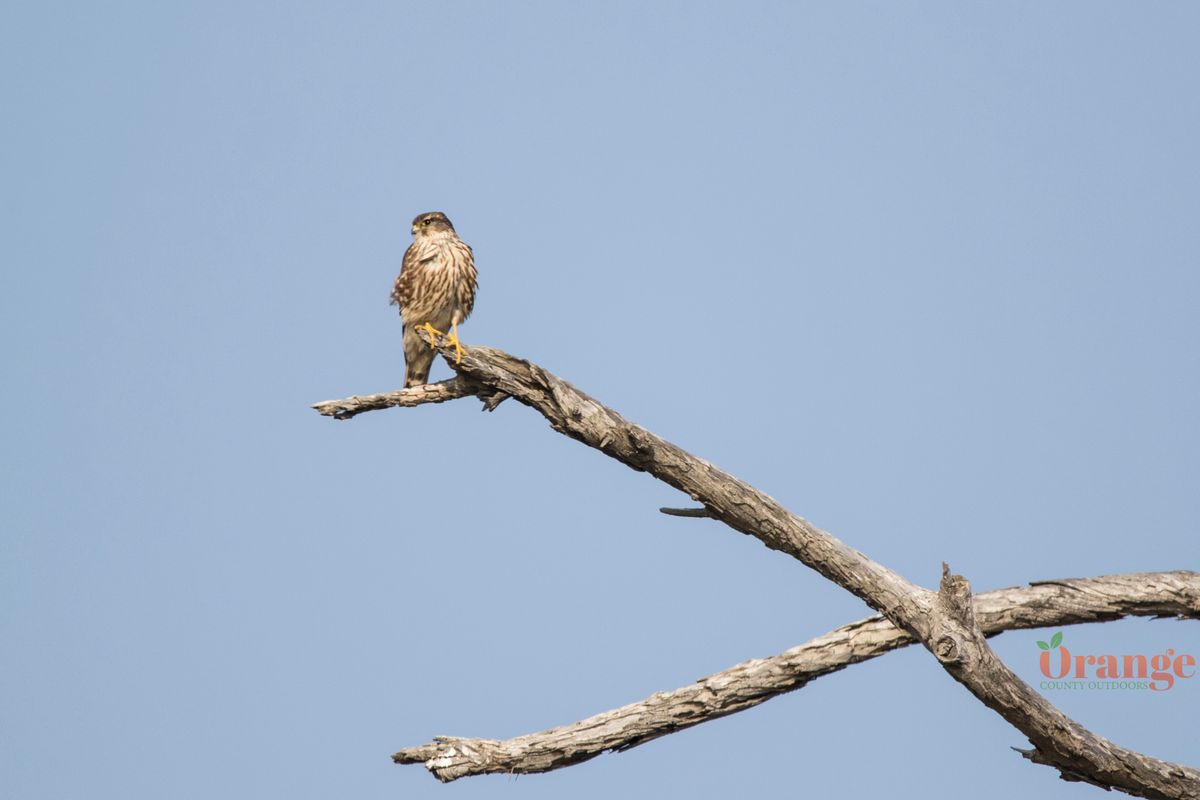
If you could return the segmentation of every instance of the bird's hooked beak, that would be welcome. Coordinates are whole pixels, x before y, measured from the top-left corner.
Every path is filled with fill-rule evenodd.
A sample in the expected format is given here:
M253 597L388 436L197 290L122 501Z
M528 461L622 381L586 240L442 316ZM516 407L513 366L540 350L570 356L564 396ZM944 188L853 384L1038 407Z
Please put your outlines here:
M413 224L411 227L411 232L414 236L417 233L418 229L417 225Z

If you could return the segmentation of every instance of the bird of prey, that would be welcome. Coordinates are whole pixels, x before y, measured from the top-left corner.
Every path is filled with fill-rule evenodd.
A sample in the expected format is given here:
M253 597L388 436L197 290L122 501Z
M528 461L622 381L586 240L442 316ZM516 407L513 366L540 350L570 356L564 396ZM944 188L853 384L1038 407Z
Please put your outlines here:
M477 276L472 249L459 238L451 222L444 213L435 211L418 215L412 222L413 241L406 251L391 294L391 304L398 305L403 322L403 347L406 365L405 388L425 384L437 349L418 337L417 330L426 330L433 341L448 330L456 352L456 362L461 361L463 350L458 338L457 326L466 320L472 311L477 285Z

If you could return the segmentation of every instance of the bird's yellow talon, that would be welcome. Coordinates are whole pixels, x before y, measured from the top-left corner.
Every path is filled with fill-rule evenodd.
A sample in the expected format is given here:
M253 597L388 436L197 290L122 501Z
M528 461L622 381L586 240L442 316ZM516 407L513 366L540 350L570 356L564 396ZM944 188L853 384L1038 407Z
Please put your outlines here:
M452 332L448 335L450 336L449 343L454 345L456 353L456 364L461 363L461 356L465 350L462 346L458 337L456 324L452 324Z
M418 328L425 330L430 334L430 343L431 349L437 349L437 335L445 335L445 333L436 329L428 322L427 322L422 325L418 326Z

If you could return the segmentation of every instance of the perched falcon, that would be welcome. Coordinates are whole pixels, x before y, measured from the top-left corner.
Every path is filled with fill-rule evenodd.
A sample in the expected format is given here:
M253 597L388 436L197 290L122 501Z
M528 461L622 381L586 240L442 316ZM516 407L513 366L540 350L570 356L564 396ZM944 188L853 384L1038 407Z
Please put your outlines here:
M477 274L471 248L458 237L450 220L441 212L428 212L417 216L412 223L413 242L407 249L391 294L391 303L399 306L403 322L403 347L406 365L405 388L426 383L436 350L418 336L417 329L427 330L434 339L448 330L459 361L463 352L457 333L457 326L468 318L472 310L477 286Z

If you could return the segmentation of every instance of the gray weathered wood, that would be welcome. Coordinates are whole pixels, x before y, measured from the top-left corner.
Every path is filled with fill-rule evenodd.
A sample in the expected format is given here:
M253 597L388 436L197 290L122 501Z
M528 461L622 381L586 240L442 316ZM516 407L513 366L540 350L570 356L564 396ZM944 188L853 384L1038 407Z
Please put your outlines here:
M629 421L541 367L491 348L471 345L458 363L448 359L460 377L470 382L478 396L485 386L496 397L509 396L541 413L555 430L582 442L639 471L644 471L698 500L713 517L775 549L787 553L861 599L930 650L952 677L1029 738L1035 749L1026 757L1056 767L1067 780L1085 780L1145 797L1200 798L1200 771L1145 756L1111 743L1074 723L1004 666L987 645L966 580L945 571L941 590L936 593L913 583L790 512L762 492ZM452 742L460 760L474 763L496 757L493 740L441 740ZM343 400L319 404L321 413L339 414L328 409L348 409ZM438 345L444 357L453 349ZM436 775L439 766L426 763ZM425 762L437 762L441 756L433 756Z
M344 399L318 402L310 406L321 414L339 419L349 419L363 412L394 407L413 407L429 403L439 403L477 394L481 387L467 378L457 376L447 380L388 392L377 393L363 396L352 396Z
M660 692L637 702L567 725L506 740L440 737L427 744L402 750L392 757L398 763L423 763L438 780L449 781L474 774L549 771L585 761L607 751L622 751L673 732L754 707L780 695L802 688L815 679L913 643L913 638L879 615L849 624L775 656L748 661L670 692ZM1200 572L1145 573L1056 581L991 591L974 597L982 632L991 636L1003 631L1114 620L1130 616L1174 617L1200 619Z
M364 412L395 407L411 407L432 403L440 403L468 396L477 396L483 403L483 410L491 411L506 398L504 394L488 388L462 376L457 376L443 381L393 391L315 403L311 407L323 415L345 420Z

